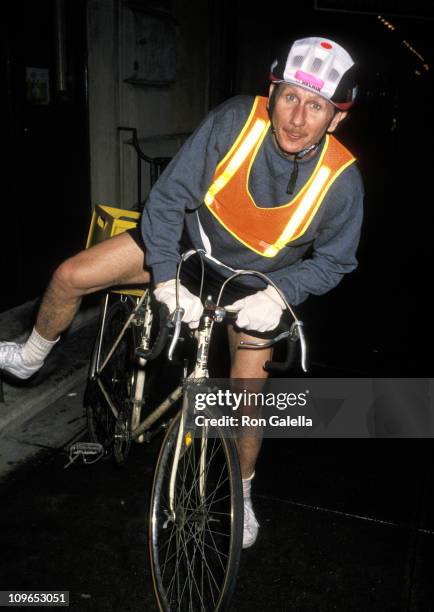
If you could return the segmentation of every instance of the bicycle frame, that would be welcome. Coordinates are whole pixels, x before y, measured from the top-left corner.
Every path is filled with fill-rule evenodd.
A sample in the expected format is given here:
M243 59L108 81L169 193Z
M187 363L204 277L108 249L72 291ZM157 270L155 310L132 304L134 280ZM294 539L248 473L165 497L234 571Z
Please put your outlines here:
M182 381L180 385L165 398L145 419L141 420L145 379L146 358L138 358L135 370L131 433L132 438L138 442L145 442L145 434L158 419L162 416L184 395L181 411L180 423L170 481L169 500L170 511L174 514L174 484L183 440L188 401L187 395L184 391L184 380L201 379L208 377L207 363L212 329L214 321L209 317L204 317L203 326L197 333L198 342L195 366L191 374ZM140 347L147 350L150 343L150 333L153 317L148 290L145 290L143 296L137 300L136 305L112 345L103 363L100 365L102 339L104 332L110 295L109 291L104 298L101 328L99 334L96 350L92 357L89 375L91 379L96 380L113 414L117 418L118 412L109 395L100 376L130 325L138 325L142 330ZM206 430L204 427L201 444L200 471L200 493L204 497L204 459L207 442ZM125 300L128 296L120 294L120 299Z

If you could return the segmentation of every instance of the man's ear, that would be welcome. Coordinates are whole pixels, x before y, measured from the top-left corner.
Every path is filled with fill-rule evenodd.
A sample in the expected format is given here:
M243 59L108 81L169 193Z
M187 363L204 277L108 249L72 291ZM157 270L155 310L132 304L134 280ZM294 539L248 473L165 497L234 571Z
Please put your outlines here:
M340 122L344 119L345 119L348 113L345 111L340 111L336 112L333 118L330 123L329 128L328 126L327 132L331 133L334 132Z
M269 110L269 106L270 100L272 93L274 90L276 86L276 84L275 83L271 83L269 87L268 97L267 104L267 110Z

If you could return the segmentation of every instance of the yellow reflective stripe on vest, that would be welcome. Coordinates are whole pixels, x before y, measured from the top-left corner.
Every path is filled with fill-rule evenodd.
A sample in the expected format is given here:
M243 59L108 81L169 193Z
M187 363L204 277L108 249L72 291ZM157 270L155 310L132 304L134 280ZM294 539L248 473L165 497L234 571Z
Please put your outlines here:
M249 132L221 175L216 179L210 187L205 197L205 202L208 206L214 201L214 197L229 181L241 166L250 152L255 146L264 130L266 126L268 130L268 123L258 118Z
M264 255L268 257L272 257L278 253L294 236L302 220L323 188L331 173L331 169L326 166L322 166L315 177L310 186L284 230L274 244L265 250ZM316 213L316 207L312 215Z

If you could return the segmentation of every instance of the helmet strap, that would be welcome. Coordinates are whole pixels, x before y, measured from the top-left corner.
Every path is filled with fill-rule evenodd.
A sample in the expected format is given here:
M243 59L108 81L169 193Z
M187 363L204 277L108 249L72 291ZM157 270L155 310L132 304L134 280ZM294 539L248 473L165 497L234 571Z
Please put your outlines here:
M287 187L286 192L288 194L293 194L295 189L296 182L298 177L298 164L297 157L296 155L294 159L294 163L293 167Z
M313 144L306 148L294 154L293 168L290 177L287 187L286 192L288 194L293 194L295 190L296 183L298 176L298 161L303 159L307 154L317 149L323 140L324 135L317 143Z

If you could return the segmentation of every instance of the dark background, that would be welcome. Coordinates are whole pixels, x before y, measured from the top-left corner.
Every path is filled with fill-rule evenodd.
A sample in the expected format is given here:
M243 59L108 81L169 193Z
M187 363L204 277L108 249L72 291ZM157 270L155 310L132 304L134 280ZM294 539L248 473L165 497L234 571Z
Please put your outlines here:
M2 279L0 310L19 304L40 294L56 265L74 251L82 248L90 210L89 160L86 85L86 2L66 2L67 70L67 93L56 92L55 73L54 2L5 3L3 16L2 81L7 94L3 126L4 161L7 196L3 201L2 245L0 250ZM34 105L26 99L25 67L47 67L50 72L50 105Z
M328 295L310 298L300 310L309 335L314 375L431 377L431 244L432 50L433 2L327 1L327 7L346 7L347 12L315 11L313 2L260 4L239 0L210 2L207 27L211 43L209 90L210 108L233 94L266 94L269 65L282 41L317 33L347 44L362 67L360 100L340 132L341 139L357 156L366 186L365 219L359 253L360 267ZM431 440L348 440L319 441L265 440L253 489L254 506L262 527L258 543L243 556L233 610L357 611L361 610L429 612L433 609L433 493ZM36 107L25 102L25 66L48 66L54 75L53 2L41 0L34 2L5 2L2 7L3 39L0 74L2 86L4 192L0 252L0 312L40 295L57 263L83 246L91 210L87 84L86 1L65 0L68 89L61 96L52 81L50 106ZM149 446L135 448L124 473L107 463L63 469L67 460L53 439L52 411L25 426L23 440L40 446L41 455L10 475L2 490L2 588L33 589L70 588L73 609L105 611L155 608L146 548L146 508L160 436ZM83 398L62 398L57 408L69 422L73 401L79 414ZM396 30L388 30L374 12L385 9ZM410 397L404 408L425 404L427 394ZM422 55L430 70L402 42L404 38ZM397 398L394 394L387 407L396 415ZM54 354L52 372L59 373L59 357ZM41 393L36 387L22 390L23 403L27 393ZM83 362L85 353L79 343L75 349Z
M328 295L310 299L300 310L310 334L314 362L349 375L426 376L431 371L429 353L431 262L431 223L432 71L431 30L434 22L432 2L351 2L285 3L255 8L246 0L209 4L210 19L202 26L209 29L211 42L209 92L210 108L231 95L267 93L269 66L278 48L287 40L312 34L324 35L340 42L350 50L361 66L360 100L338 135L357 157L366 186L365 220L359 252L360 267ZM0 249L2 281L0 311L40 295L57 263L83 247L91 209L90 188L86 45L86 2L82 0L66 1L67 91L60 95L52 81L49 106L35 106L26 101L24 66L49 66L54 75L53 4L49 0L31 3L5 3L1 77L4 87L3 138L6 197L3 206L2 240ZM385 7L389 12L384 15L397 29L387 29L374 12ZM344 12L314 10L318 6L347 8ZM423 62L403 44L404 38L424 58Z

